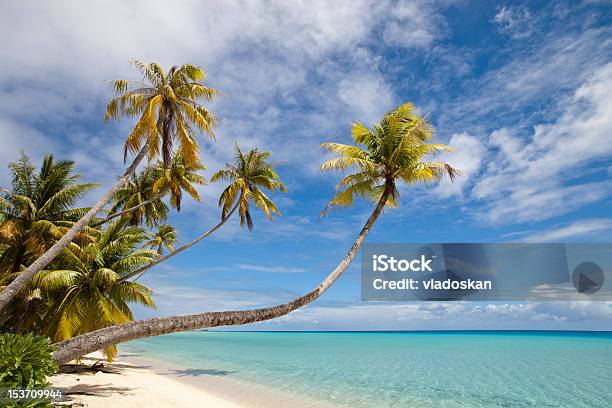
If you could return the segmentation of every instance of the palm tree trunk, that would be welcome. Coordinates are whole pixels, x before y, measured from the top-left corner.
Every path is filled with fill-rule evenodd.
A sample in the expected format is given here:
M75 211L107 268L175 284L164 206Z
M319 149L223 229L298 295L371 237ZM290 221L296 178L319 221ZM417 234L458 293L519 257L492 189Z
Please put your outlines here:
M145 201L127 209L114 213L102 220L91 225L95 228L100 226L115 218L131 212L136 210L150 203L159 198L161 198L159 196L155 196L155 197L149 199Z
M137 321L111 326L81 335L55 344L59 349L53 353L53 360L58 364L64 364L74 359L111 345L135 339L202 328L245 324L268 320L285 315L310 303L317 299L337 280L350 264L371 228L382 212L387 201L392 192L392 184L388 183L375 209L362 229L354 243L344 258L337 266L316 288L304 295L286 303L270 307L256 309L235 311L211 312L180 316L174 316Z
M238 207L238 201L227 215L217 224L212 228L192 241L171 252L165 256L161 257L150 263L126 275L121 277L117 282L122 282L127 280L137 275L139 275L137 279L149 269L168 259L189 248L193 246L202 240L210 235L222 226L228 220Z
M147 141L142 148L131 164L122 176L108 192L80 219L49 249L35 261L14 280L0 292L0 310L4 309L17 294L26 287L29 281L67 247L70 243L81 230L90 223L95 216L125 184L146 155L149 149L149 144Z

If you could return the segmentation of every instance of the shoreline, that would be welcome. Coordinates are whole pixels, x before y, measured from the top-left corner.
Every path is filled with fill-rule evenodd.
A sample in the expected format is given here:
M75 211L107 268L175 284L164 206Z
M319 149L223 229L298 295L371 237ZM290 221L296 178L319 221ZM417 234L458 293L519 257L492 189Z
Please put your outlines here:
M60 373L51 377L51 386L61 388L64 394L64 403L74 404L73 407L102 408L114 407L121 408L160 406L176 408L181 407L204 406L208 408L282 408L289 406L296 408L333 408L330 404L318 401L305 400L275 392L262 385L225 377L228 373L211 370L186 368L153 358L136 354L129 351L122 351L112 364L108 364L100 352L93 353L84 357L76 372L70 373ZM97 361L104 363L103 371L82 370L91 366Z

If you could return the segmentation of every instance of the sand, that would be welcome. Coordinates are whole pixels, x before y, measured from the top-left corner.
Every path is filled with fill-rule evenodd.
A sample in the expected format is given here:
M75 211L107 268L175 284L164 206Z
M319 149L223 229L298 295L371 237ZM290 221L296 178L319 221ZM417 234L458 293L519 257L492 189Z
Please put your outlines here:
M246 408L246 406L235 403L196 387L175 380L169 377L155 373L149 366L139 365L120 360L109 366L105 363L104 372L83 371L75 373L64 373L55 375L51 379L52 386L62 388L67 396L66 402L74 407L106 408L139 407L196 407L219 408ZM83 364L90 366L98 360L105 362L101 355L94 354L84 357Z

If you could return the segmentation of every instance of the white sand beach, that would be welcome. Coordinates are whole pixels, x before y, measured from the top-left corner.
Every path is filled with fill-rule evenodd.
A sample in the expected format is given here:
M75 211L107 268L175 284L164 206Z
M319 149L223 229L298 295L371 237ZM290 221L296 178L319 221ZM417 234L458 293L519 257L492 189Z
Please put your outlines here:
M82 361L83 365L90 366L97 361L104 362L104 371L85 371L57 374L51 378L52 385L63 389L68 397L65 401L75 407L101 408L156 407L191 407L198 406L210 408L246 408L246 406L235 403L194 386L183 383L169 377L156 373L149 367L126 362L121 359L109 366L101 354L95 353L86 357Z

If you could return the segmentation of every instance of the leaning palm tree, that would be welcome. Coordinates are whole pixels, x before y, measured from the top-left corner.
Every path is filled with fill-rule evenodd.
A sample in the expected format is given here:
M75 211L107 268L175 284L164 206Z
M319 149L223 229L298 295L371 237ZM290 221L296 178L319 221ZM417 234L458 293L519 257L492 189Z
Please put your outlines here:
M104 224L118 217L130 225L141 225L146 224L150 229L166 220L170 209L162 199L162 194L153 191L153 186L156 179L156 173L154 168L148 166L141 172L132 176L124 188L118 191L114 198L114 202L109 211L110 215L93 225L97 227Z
M15 295L25 288L32 277L52 261L75 237L83 228L90 224L92 220L127 182L146 155L151 161L161 155L165 163L169 163L172 145L177 142L179 151L183 153L188 163L195 164L198 160L197 132L205 133L213 137L212 129L215 123L215 117L204 107L197 102L201 100L211 101L218 91L201 84L205 77L205 72L200 68L190 64L172 67L165 73L157 63L144 64L134 60L133 65L143 74L143 81L118 80L113 82L113 87L118 96L110 101L106 110L106 120L133 117L137 118L136 126L127 139L125 146L125 156L129 151L136 154L131 164L111 189L50 248L27 268L9 285L0 292L0 312Z
M72 337L112 325L132 321L133 316L128 303L135 303L154 308L150 290L140 284L132 282L119 282L119 278L142 265L150 262L156 255L155 251L138 248L147 238L145 231L136 226L126 227L122 222L117 221L101 232L96 242L87 245L83 247L72 246L69 254L61 254L53 269L41 271L32 281L52 302L47 313L46 333L55 341L67 340ZM109 345L104 350L110 362L116 354L115 345Z
M149 264L125 276L121 279L128 279L134 276L138 278L152 267L172 257L193 246L220 228L232 215L239 208L241 226L247 224L250 230L254 227L250 213L250 207L251 201L263 211L265 215L272 219L273 214L281 215L276 206L261 189L266 189L272 192L276 190L286 192L285 188L269 159L271 152L266 151L261 152L257 149L251 149L244 155L237 144L236 148L235 164L226 163L226 168L215 173L210 180L214 182L226 180L231 182L223 191L219 200L219 205L222 209L221 221L209 230L188 243Z
M174 245L177 241L176 233L176 229L172 225L166 224L161 224L153 235L144 245L149 248L155 250L159 257L163 256L164 250L166 249L171 252L174 251Z
M196 188L196 185L205 185L205 179L197 171L205 170L205 166L199 162L189 163L181 152L177 152L173 157L169 165L167 167L161 161L156 168L154 174L155 180L152 186L152 190L153 194L161 194L170 193L170 205L180 213L183 194L185 190L195 201L200 202L201 198Z
M169 194L171 206L180 211L183 194L185 190L195 201L200 202L201 198L195 186L205 184L205 179L197 172L206 168L199 162L195 165L188 165L180 152L173 156L170 165L166 167L161 160L154 166L149 166L138 175L134 175L126 186L118 192L115 198L115 202L109 211L110 215L92 225L96 228L118 217L128 220L131 225L141 225L144 220L150 228L167 218L168 208L161 198Z
M350 197L364 197L377 200L375 208L348 252L339 264L316 288L304 295L285 303L270 307L248 310L216 312L210 312L181 316L174 316L131 322L95 331L57 344L59 348L52 356L57 363L63 363L88 353L117 343L139 338L200 328L246 324L280 317L316 300L338 279L351 263L366 236L386 206L397 203L398 196L396 182L401 181L411 183L423 182L428 183L438 181L445 173L453 179L459 172L446 163L425 160L430 154L442 150L449 150L447 146L428 143L432 135L431 127L425 118L417 116L411 104L404 104L388 114L370 130L360 123L353 124L353 138L356 144L365 146L363 148L327 142L322 146L341 155L323 164L322 170L326 171L334 169L344 170L355 169L354 173L341 180L338 194L331 201L331 207L350 205Z
M238 206L241 226L247 225L250 231L254 228L250 211L250 201L257 205L271 221L274 214L280 214L274 203L262 192L261 187L273 191L278 190L285 192L287 188L279 181L279 177L271 165L268 160L272 152L268 151L260 152L257 148L250 150L244 155L236 143L235 164L226 163L226 168L218 171L211 177L211 182L216 182L222 180L231 182L223 191L219 200L219 205L222 209L222 219L231 212L234 207Z

